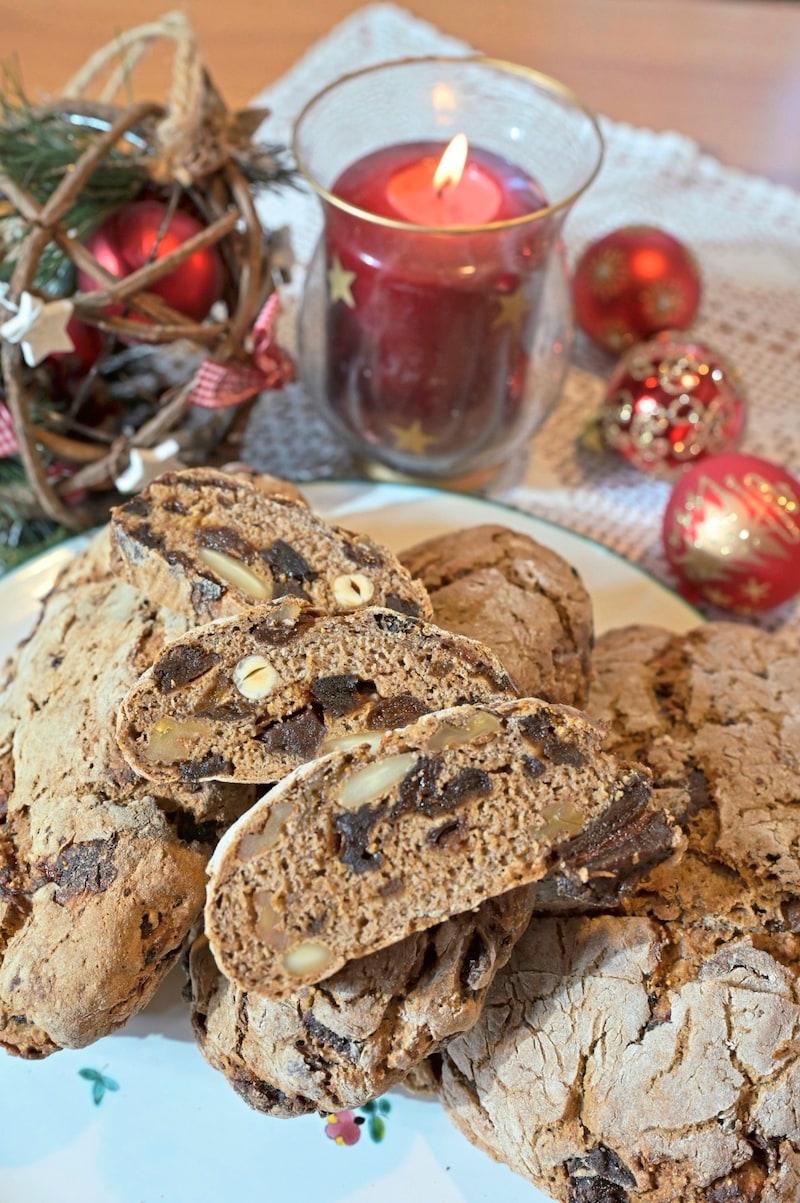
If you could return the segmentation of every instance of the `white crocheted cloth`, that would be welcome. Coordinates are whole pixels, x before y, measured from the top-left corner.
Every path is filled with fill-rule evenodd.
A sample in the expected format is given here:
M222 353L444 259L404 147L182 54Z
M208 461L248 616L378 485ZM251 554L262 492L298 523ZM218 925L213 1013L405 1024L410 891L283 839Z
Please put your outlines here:
M681 134L652 132L603 119L606 153L603 171L566 220L565 241L572 264L589 242L620 225L645 222L665 227L690 247L700 265L704 287L702 306L692 333L727 357L739 369L748 403L748 425L741 449L786 466L796 477L800 472L800 398L796 395L800 352L800 195L790 189L722 165ZM524 481L501 495L510 505L574 529L616 550L669 584L674 584L661 547L661 520L671 487L639 473L612 456L589 454L580 444L581 433L600 403L612 363L579 335L567 383L555 411L534 436ZM266 128L270 140L289 142L294 116L323 85L360 66L405 55L464 52L471 48L393 5L380 4L361 9L314 46L291 71L257 98L273 111ZM247 458L264 470L298 480L353 477L357 473L349 452L316 411L300 385L260 400L248 433ZM297 261L278 335L285 346L294 347L297 302L303 287L304 270L321 230L321 211L316 197L300 190L262 198L259 209L267 229L288 225ZM766 627L793 626L800 630L800 598L756 620Z

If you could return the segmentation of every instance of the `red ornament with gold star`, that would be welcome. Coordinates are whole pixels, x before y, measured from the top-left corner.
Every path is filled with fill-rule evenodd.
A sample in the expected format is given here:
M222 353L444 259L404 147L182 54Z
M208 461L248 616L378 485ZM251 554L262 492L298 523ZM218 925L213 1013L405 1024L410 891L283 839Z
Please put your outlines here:
M635 343L665 329L686 329L695 317L701 296L700 274L693 256L679 240L662 229L647 225L630 225L613 231L593 243L584 251L575 268L572 287L576 321L592 340L611 353L619 354Z
M695 465L677 482L666 508L663 524L663 540L667 559L678 577L682 592L692 600L703 600L735 613L750 614L771 609L800 593L800 483L785 468L751 455L731 453Z
M123 278L152 261L162 259L203 230L202 224L188 212L177 209L167 223L168 208L163 202L152 199L133 202L122 207L103 222L87 240L87 247L103 267L115 277ZM169 273L151 284L147 290L159 296L178 312L196 321L202 321L222 292L224 280L221 258L215 247L209 246L195 251ZM87 272L81 271L77 282L83 291L92 291L102 286ZM137 314L130 313L132 319L147 320Z
M678 332L665 332L630 349L619 362L609 382L597 423L602 441L638 469L670 480L692 464L734 449L744 428L745 406L737 376L721 357L703 344L684 341Z

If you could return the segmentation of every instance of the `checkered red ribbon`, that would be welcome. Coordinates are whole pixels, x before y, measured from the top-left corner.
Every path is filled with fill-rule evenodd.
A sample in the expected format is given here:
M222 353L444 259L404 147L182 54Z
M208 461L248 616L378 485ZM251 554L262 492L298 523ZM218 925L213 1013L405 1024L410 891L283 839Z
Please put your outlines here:
M13 421L10 412L4 403L0 402L0 459L15 455L19 450L19 444L14 429Z
M273 293L260 312L253 327L252 340L251 363L225 362L206 357L197 372L189 399L192 405L213 409L234 406L255 396L262 391L281 387L295 378L295 366L289 354L273 344L274 328L279 308L278 293Z

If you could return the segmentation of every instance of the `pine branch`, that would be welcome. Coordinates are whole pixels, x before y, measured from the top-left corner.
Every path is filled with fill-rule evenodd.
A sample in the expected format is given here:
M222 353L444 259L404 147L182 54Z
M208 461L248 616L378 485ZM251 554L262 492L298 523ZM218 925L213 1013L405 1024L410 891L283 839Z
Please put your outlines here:
M16 458L0 459L0 575L61 541L72 532L38 513L34 496L28 485L22 465Z
M0 166L5 174L42 205L48 200L64 176L96 140L97 130L61 114L40 114L28 101L20 85L5 72L6 91L0 91ZM148 179L144 164L131 153L113 146L87 181L79 200L65 216L65 223L81 241L113 211L139 194ZM27 233L26 223L10 204L0 199L0 280L9 280L14 268L19 248ZM41 257L35 283L42 290L58 293L69 292L73 271L68 260L54 243L49 243Z
M300 185L297 170L291 161L287 148L274 144L265 144L257 143L254 147L254 153L240 160L240 165L246 178L254 187L279 188L288 186L296 188Z

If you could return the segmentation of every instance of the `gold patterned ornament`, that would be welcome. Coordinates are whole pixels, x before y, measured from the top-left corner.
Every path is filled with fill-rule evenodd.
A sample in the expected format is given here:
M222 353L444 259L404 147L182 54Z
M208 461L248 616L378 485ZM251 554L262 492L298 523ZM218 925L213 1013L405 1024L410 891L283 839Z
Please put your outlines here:
M693 463L733 450L742 434L745 418L745 403L736 373L719 355L704 344L686 341L679 333L667 331L631 348L620 360L609 381L596 423L601 442L639 470L671 480Z
M754 456L733 453L714 457L689 469L673 489L663 519L663 541L665 553L683 592L691 601L705 601L735 613L750 614L772 609L800 593L800 484L785 468Z

